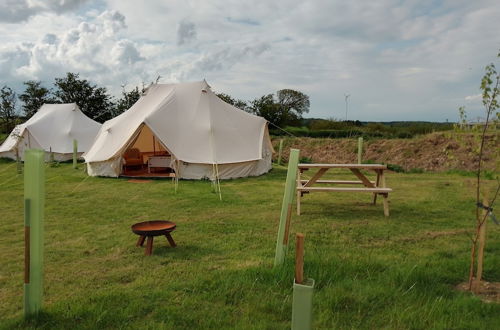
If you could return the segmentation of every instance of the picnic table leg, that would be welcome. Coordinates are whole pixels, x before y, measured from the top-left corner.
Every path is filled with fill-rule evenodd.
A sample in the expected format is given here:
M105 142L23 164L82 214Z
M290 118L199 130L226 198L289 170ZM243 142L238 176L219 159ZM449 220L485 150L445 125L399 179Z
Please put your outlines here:
M387 217L389 216L389 208L388 199L388 195L389 194L385 193L382 195L383 197L384 215Z
M388 193L384 193L383 195L382 193L383 198L384 214L387 218L389 215L389 210L388 197ZM382 188L386 188L386 183L384 174L382 170L380 172L380 179L382 187Z
M377 187L378 189L380 182L380 170L376 170L377 175L375 187ZM377 193L373 193L373 205L376 205L377 197L378 194Z
M150 256L152 254L153 244L153 236L148 236L147 238L147 242L145 251L145 255Z

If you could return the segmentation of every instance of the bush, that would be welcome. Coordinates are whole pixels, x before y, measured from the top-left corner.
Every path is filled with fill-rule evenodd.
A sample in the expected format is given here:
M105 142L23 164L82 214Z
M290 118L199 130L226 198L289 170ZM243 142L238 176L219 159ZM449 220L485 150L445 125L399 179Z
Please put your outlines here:
M388 169L392 171L400 173L404 173L405 172L404 168L398 165L394 164L389 164L388 162L387 167Z
M313 163L312 158L310 157L302 156L301 158L300 156L299 163L307 164L309 164Z

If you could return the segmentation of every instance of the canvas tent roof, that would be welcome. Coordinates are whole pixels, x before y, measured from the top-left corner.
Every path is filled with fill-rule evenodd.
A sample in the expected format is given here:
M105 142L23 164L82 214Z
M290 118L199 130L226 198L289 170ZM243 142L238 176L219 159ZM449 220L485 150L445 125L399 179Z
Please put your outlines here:
M73 139L78 140L78 151L83 152L89 149L101 125L83 114L75 103L68 104L45 104L26 122L17 126L11 133L7 139L0 147L0 153L10 151L16 147L21 141L27 132L29 132L29 138L35 140L30 142L31 146L41 148L47 151L51 150L56 153L73 153Z
M143 124L147 125L155 135L176 159L189 163L216 164L225 164L257 160L262 158L262 142L267 125L267 121L262 118L245 112L223 101L215 95L205 81L191 83L171 84L155 84L149 87L143 96L126 112L104 123L94 143L88 152L83 155L87 163L103 162L120 156L140 130Z

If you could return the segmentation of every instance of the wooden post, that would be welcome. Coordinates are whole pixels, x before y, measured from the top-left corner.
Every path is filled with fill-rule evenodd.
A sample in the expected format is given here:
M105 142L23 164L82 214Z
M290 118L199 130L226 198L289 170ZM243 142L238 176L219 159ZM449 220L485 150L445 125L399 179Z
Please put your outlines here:
M73 169L77 169L78 168L77 165L78 143L76 139L74 139L73 142Z
M363 137L359 137L358 140L358 164L361 164L362 162L362 157L363 141Z
M42 304L43 288L43 229L44 215L45 193L45 181L44 150L28 149L25 153L24 191L25 209L25 273L24 296L24 315L27 317L39 313Z
M278 158L277 164L280 165L281 165L282 152L283 146L283 139L280 139L279 147Z
M314 287L314 279L304 279L303 264L304 266L304 235L300 233L297 233L296 238L296 253L295 276L295 280L293 286L292 318L292 330L307 330L312 328L312 303Z
M51 147L49 147L49 163L52 168L55 164L53 163L55 163L54 159L54 155L52 151Z
M489 211L485 209L483 209L482 215L481 219L484 219L484 223L480 224L479 230L478 245L477 270L476 277L474 283L474 291L476 292L480 289L480 285L482 276L484 256L484 251L486 236L486 222ZM483 201L484 207L489 207L489 203L488 199L484 196Z
M304 280L304 274L303 270L304 260L304 234L300 233L296 233L296 246L295 267L295 283L299 284L303 284Z
M276 248L274 266L282 265L285 255L287 246L284 242L285 231L289 207L292 204L294 195L296 188L297 168L299 156L299 149L291 149L290 154L284 194L281 211L280 218Z
M17 173L20 174L22 173L22 166L19 155L19 151L17 147L16 148L16 159Z

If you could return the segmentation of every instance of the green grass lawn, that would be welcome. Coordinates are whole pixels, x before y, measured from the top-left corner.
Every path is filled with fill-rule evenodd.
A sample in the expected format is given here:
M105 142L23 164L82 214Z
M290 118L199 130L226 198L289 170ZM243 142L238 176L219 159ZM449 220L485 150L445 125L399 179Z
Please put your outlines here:
M273 269L276 234L287 169L277 168L265 176L221 182L223 198L221 203L208 181L181 181L177 194L171 181L155 181L148 183L131 183L124 179L92 178L66 164L46 169L44 313L36 320L23 322L23 177L16 173L15 163L0 163L0 328L40 327L47 329L100 328L146 328L289 329L291 318L294 243L293 239L283 268ZM320 329L334 328L447 329L498 329L500 325L500 304L483 302L470 294L456 291L453 287L467 278L470 246L466 231L471 230L474 213L473 178L450 174L388 174L387 183L394 191L390 196L391 217L384 218L382 205L372 206L370 194L334 193L309 194L303 198L301 217L293 215L291 233L305 232L305 274L316 281L314 300L314 327ZM152 257L145 257L143 249L134 246L138 237L129 230L133 223L151 219L169 219L179 224L173 235L178 247L170 248L164 238L156 238ZM487 281L500 281L500 229L489 222L484 277ZM339 174L341 178L352 179L350 175Z

